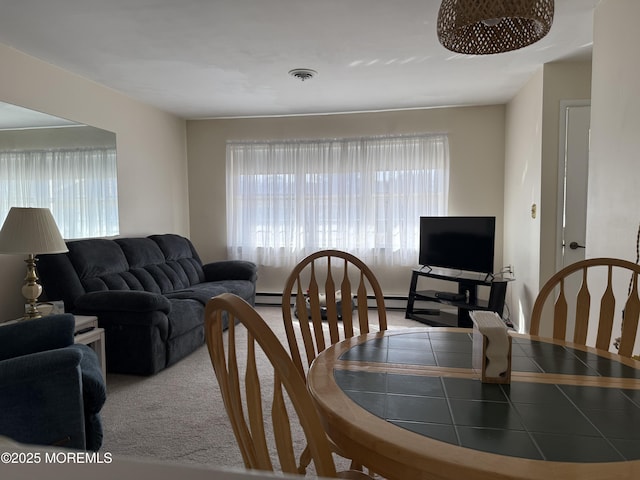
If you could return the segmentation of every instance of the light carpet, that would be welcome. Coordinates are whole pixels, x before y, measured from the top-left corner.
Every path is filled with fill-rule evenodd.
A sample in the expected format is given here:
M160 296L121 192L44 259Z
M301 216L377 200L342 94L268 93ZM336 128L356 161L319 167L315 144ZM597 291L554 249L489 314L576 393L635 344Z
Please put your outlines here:
M104 430L104 442L101 451L113 454L165 460L175 463L201 464L227 468L245 468L223 404L206 346L203 346L183 360L151 377L146 377L112 374L107 375L107 401L102 411ZM256 308L285 346L287 345L280 307L260 306ZM420 322L404 319L404 311L387 311L389 329L420 326Z

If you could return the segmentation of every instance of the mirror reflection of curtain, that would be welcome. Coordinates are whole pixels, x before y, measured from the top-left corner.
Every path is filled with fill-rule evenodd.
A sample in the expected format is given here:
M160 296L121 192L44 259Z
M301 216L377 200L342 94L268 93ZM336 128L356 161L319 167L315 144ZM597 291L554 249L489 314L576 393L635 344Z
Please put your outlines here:
M0 150L0 224L12 206L31 207L46 207L50 208L65 239L111 236L119 234L117 195L117 172L116 149L109 147L70 148L22 150Z

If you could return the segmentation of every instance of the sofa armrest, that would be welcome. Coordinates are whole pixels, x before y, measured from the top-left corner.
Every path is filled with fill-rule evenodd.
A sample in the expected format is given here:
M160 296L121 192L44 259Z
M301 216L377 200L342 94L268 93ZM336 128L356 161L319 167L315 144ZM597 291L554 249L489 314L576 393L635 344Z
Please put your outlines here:
M168 299L164 295L144 291L122 290L110 290L108 291L100 291L87 293L77 298L75 304L78 313L99 315L100 312L149 312L160 311L168 315L171 309L171 305Z
M0 387L5 389L7 384L24 382L28 382L35 378L45 378L53 372L66 369L74 369L80 365L82 354L76 350L64 348L24 355L19 357L11 358L0 362Z
M255 282L257 278L257 265L253 262L238 260L227 260L208 263L203 265L203 269L206 281L241 280L247 280Z
M0 328L0 360L26 355L38 352L66 347L74 343L74 336L75 322L72 314L58 314L31 320L27 320L4 326Z
M91 347L81 344L75 344L67 348L76 350L81 353L82 357L80 361L84 410L84 415L86 446L87 450L98 451L102 445L103 441L103 430L100 412L106 401L107 394L105 380L102 373L97 355Z
M81 344L73 344L68 349L73 349L80 353L81 357L80 362L82 377L83 396L85 405L85 413L99 413L107 399L106 387L97 355L91 347Z
M79 351L69 348L62 348L9 359L0 362L0 433L19 442L43 445L59 444L64 447L85 449L84 413L80 364L82 355Z

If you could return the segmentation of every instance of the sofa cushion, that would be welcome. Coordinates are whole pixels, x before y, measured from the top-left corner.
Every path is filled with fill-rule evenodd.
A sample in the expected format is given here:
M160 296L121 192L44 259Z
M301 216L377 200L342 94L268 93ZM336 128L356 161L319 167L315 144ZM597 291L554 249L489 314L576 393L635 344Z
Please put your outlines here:
M196 285L193 285L187 289L180 290L165 294L167 298L172 299L180 298L181 299L192 299L197 301L204 306L211 298L225 292L230 292L226 282L207 282Z
M166 259L170 261L189 258L194 258L200 266L202 263L200 258L192 244L186 237L174 234L157 234L147 237L155 242L163 253Z
M168 316L169 331L168 338L170 340L180 336L195 329L203 326L204 306L198 300L192 299L169 299L171 306L171 311Z
M117 290L115 291L107 291L91 292L81 296L75 302L78 312L85 312L89 315L93 310L101 311L144 312L160 311L164 313L169 313L171 309L170 304L166 296L156 293L144 291Z
M172 306L169 316L169 338L171 339L181 335L203 324L204 310L206 304L211 298L224 293L234 293L238 295L244 294L244 298L252 298L253 292L253 286L251 282L236 280L234 281L206 282L192 286L187 289L172 292L165 294ZM186 321L189 316L191 321ZM174 322L174 318L180 320Z
M129 272L139 283L142 290L153 293L159 294L163 293L162 289L157 280L157 276L155 276L148 270L144 268L135 268Z
M163 253L155 242L148 238L118 238L113 241L118 244L122 250L126 258L131 269L143 268L149 265L165 264L165 258Z
M186 289L179 290L164 295L170 299L194 299L198 301L204 306L211 298L224 293L232 293L246 299L253 299L254 291L253 283L245 280L227 280L229 281L206 282L194 285Z
M154 240L164 254L166 264L186 279L186 286L197 284L205 281L205 277L201 260L190 240L184 237L173 234L164 234L162 235L152 235L147 238Z
M141 287L132 289L142 289L158 293L164 293L188 287L191 283L190 276L182 269L170 264L164 253L155 241L150 238L124 238L115 240L121 247L131 269L131 273L137 280ZM189 264L189 274L195 268Z
M225 289L230 293L237 295L248 301L253 304L255 300L255 285L249 282L242 280L230 280L223 282L212 282L217 283L224 284Z
M105 282L103 278L107 279L112 278L118 274L129 270L129 265L125 256L118 244L110 240L102 239L90 239L86 240L66 242L69 250L68 255L73 266L84 287L88 291L94 291L98 290L109 289L108 283L114 283L113 280Z

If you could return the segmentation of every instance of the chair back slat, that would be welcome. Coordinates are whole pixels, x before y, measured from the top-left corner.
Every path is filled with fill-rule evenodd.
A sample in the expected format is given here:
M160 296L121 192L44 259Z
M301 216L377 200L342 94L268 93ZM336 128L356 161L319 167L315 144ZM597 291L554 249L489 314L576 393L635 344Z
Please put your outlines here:
M310 325L310 321L300 321L299 324L302 334L303 343L305 350L306 358L315 358L316 354L314 339L314 332ZM308 308L302 288L302 283L299 277L296 283L295 312L305 312L308 316L307 308ZM302 367L302 359L299 351L297 348L290 352L295 365L300 366L299 371L302 376L306 376ZM285 322L285 327L287 338L295 337L295 333L292 322Z
M279 461L283 472L287 473L298 474L297 470L296 457L294 453L290 419L287 411L281 382L277 373L274 377L274 389L272 415L273 421L274 437L277 448Z
M205 311L205 338L211 361L224 403L245 464L248 469L273 471L277 460L280 471L290 474L298 473L295 449L291 428L294 419L300 426L318 477L338 478L329 442L312 399L307 389L305 380L274 333L254 308L241 298L227 292L208 301ZM261 383L268 384L269 374L273 380L273 395L267 395L267 388L261 389ZM226 342L223 329L223 318L228 318L228 333ZM246 341L246 362L242 362L239 356ZM267 365L257 359L267 359ZM274 433L271 440L267 432ZM242 335L238 326L243 326Z
M246 365L245 384L249 424L255 452L256 462L252 468L263 470L273 470L266 441L266 437L264 427L264 418L262 404L262 395L256 361L255 354L255 341L249 333L248 338Z
M327 271L325 285L325 302L326 314L328 318L338 318L338 311L336 301L335 283L333 279L333 274L331 257L327 257ZM329 332L329 346L340 341L338 326L338 322L328 322ZM323 347L320 351L327 347Z
M307 292L309 304L302 311L298 311L299 318L306 318L306 316L310 314L313 326L312 330L315 336L316 348L317 352L322 351L326 348L322 331L322 320L318 282L316 276L315 262L311 262L310 280Z
M637 284L640 265L622 259L608 258L593 258L577 262L565 267L552 276L542 287L534 303L531 317L530 334L541 335L543 319L546 325L552 325L553 338L568 340L567 335L571 334L574 344L591 345L604 350L616 351L623 356L630 357L634 355L640 312L640 301ZM575 297L575 320L572 324L567 322L567 299L574 294L566 289L571 275L580 275L582 282ZM548 316L545 306L554 291L559 292L552 309L553 313ZM625 304L616 309L617 299L626 298ZM623 292L624 284L629 278L631 274L631 283ZM573 332L567 332L568 325L573 328ZM616 335L619 328L620 336Z
M353 321L353 315L351 306L351 302L344 301L341 306L342 306L341 312L345 339L354 336ZM348 261L344 258L344 271L341 286L341 292L351 292L352 290L351 282L349 276L349 266Z
M293 361L303 376L317 355L329 346L358 334L369 333L371 329L368 302L369 296L373 296L376 307L378 330L387 330L386 312L381 288L371 269L358 258L346 252L335 250L322 250L308 256L297 264L290 274L284 289L282 299L282 309L286 332ZM301 336L306 358L306 364L302 361L299 336ZM355 317L352 306L354 297L357 303L357 331ZM305 294L307 298L303 302L300 296ZM338 279L340 291L336 289ZM303 279L308 279L308 287ZM320 285L324 287L324 292L320 290ZM322 294L324 301L319 301Z
M553 337L557 339L561 338L564 339L566 335L567 321L567 313L568 309L564 286L564 279L560 283L560 290L554 306L554 315L555 319L553 331Z
M638 294L638 272L633 277L631 291L625 305L622 326L622 333L619 350L619 354L626 356L632 356L634 343L637 333L639 314L640 316L640 300Z
M369 325L367 298L367 294L366 285L364 279L364 273L361 271L359 285L357 291L357 297L358 313L360 333L362 334L370 332Z
M615 296L613 290L613 266L609 264L607 271L607 286L603 294L601 299L599 320L598 321L598 330L596 342L596 348L608 350L611 344L611 340L613 329L613 323L615 312Z
M581 287L576 298L575 316L574 323L574 334L573 341L582 345L586 344L589 319L590 306L591 302L591 297L588 286L587 273L587 268L584 268L583 271Z

